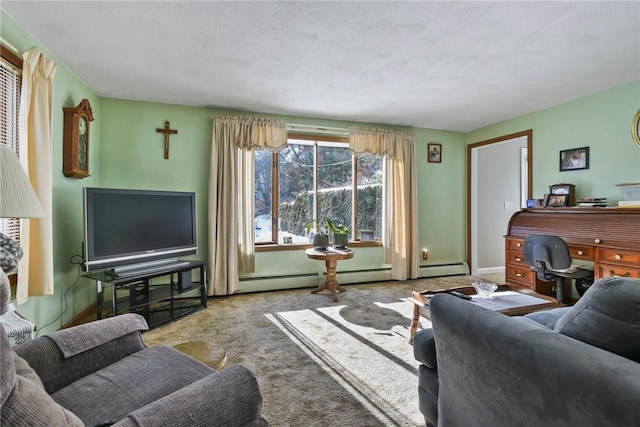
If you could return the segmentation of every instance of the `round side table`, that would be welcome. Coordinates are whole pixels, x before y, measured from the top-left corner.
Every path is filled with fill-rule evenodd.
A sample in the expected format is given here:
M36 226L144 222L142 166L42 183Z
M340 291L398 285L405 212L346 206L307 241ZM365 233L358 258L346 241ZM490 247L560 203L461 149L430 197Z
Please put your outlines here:
M336 280L336 269L338 261L352 258L354 255L354 251L350 249L341 250L337 250L329 248L325 251L320 251L313 249L308 249L305 251L307 258L325 261L327 278L319 287L311 291L312 295L325 290L330 290L334 303L338 301L338 299L336 291L345 292L344 288L340 286Z

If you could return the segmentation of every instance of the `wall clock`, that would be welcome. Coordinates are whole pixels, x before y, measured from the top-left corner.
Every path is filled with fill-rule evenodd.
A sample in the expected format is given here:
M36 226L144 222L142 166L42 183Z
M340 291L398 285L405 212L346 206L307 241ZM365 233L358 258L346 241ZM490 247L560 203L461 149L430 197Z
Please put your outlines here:
M640 110L638 110L633 119L631 128L632 132L632 136L635 143L639 148L640 146Z
M63 149L63 174L68 177L77 178L84 178L89 176L89 158L90 136L90 122L94 120L88 99L83 99L77 107L64 107L64 126Z

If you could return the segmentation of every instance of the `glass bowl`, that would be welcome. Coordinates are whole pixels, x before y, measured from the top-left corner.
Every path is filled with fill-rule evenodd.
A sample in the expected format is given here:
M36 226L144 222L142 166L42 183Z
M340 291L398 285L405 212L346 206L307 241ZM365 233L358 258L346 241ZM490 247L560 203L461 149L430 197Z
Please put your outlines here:
M489 298L497 290L498 286L497 284L484 281L476 281L472 283L472 284L475 289L478 296L484 298Z

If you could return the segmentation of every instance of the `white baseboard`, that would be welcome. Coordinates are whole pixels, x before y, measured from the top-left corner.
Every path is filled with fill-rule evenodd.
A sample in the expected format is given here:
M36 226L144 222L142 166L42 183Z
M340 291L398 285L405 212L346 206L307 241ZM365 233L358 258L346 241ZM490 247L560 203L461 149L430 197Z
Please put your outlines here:
M460 263L440 265L422 266L419 269L419 278L433 277L455 275L462 275L469 274L469 267L466 261Z
M477 273L478 275L489 274L497 274L501 273L504 274L505 272L505 267L503 266L501 267L500 267L478 268L478 272Z

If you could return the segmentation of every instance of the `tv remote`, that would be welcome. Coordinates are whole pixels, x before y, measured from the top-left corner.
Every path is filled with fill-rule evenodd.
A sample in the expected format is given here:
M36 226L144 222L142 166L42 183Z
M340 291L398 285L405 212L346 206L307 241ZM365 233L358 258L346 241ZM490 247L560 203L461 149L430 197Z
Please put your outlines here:
M463 294L463 293L456 291L449 291L450 294L459 298L461 298L467 300L471 300L472 298L471 296Z

